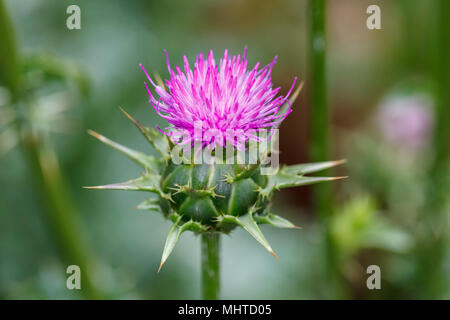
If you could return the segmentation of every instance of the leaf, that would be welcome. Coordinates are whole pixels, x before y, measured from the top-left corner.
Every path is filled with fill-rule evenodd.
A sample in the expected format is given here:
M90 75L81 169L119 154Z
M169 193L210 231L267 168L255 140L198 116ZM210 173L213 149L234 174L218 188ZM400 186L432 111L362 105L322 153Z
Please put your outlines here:
M125 115L140 131L144 136L153 146L157 152L161 154L162 157L166 160L170 158L170 147L168 138L155 130L145 127L136 120L127 112L122 108L120 108Z
M373 198L367 195L356 195L349 201L336 208L329 225L331 238L335 245L343 254L348 255L352 254L364 248L373 248L385 250L397 253L404 253L412 247L413 243L411 236L405 231L380 215L377 204Z
M161 189L159 184L160 180L160 176L147 171L140 177L136 179L129 180L125 182L105 185L88 187L83 188L92 189L119 190L132 191L144 191L153 192L158 194L165 199L171 200L170 194L165 194Z
M301 229L301 227L297 226L288 220L280 216L271 213L267 213L269 214L261 216L257 215L253 216L254 220L259 224L270 224L273 226L280 228L290 228Z
M146 131L149 137L150 141L154 147L161 155L165 159L171 158L170 157L170 148L169 141L167 136L162 134L158 131L150 128L145 128Z
M251 212L243 216L237 217L229 215L223 215L217 219L221 222L230 223L234 223L240 226L245 230L253 237L268 251L275 257L278 258L274 252L270 245L259 228L253 217Z
M231 184L237 181L249 178L253 175L259 170L260 170L260 165L261 164L258 163L254 164L250 164L241 166L239 165L239 172L233 175L229 174L225 174L225 181L226 181Z
M159 268L158 273L160 271L163 265L173 250L182 232L182 229L177 225L179 224L181 220L181 215L177 220L172 226L169 230L165 243Z
M413 241L410 235L405 231L389 222L385 221L380 217L376 217L375 221L374 221L366 231L364 235L361 240L362 247L371 248L376 248L393 252L398 253L404 253L408 251L413 245Z
M85 95L85 96L89 94L90 84L87 75L80 66L68 60L59 58L47 52L37 54L27 55L23 57L23 67L26 71L35 70L39 70L47 80L53 80L55 79L64 81L67 83L74 83L79 89L81 94Z
M276 188L278 189L292 187L308 185L317 183L325 181L332 181L345 178L347 177L316 177L296 176L280 175L277 180L276 183Z
M145 200L136 206L135 209L140 210L147 210L160 212L161 211L159 201L159 199L155 198L150 198Z
M154 172L159 172L159 163L157 159L153 157L144 154L119 144L91 130L88 130L88 133L95 138L99 140L105 144L117 150L146 169L150 170Z
M268 183L264 188L260 187L258 189L259 193L264 197L268 197L273 191L285 188L301 186L313 184L326 181L332 181L347 178L345 177L314 177L304 176L296 174L296 170L290 169L287 167L283 167L274 175L268 175Z
M194 221L193 222L192 220L187 222L182 226L183 232L186 231L191 231L197 233L206 232L208 229L208 227L201 224L201 223Z
M166 239L160 264L158 271L159 272L167 259L170 255L174 248L181 234L186 231L203 232L207 230L207 228L199 223L198 222L190 221L187 222L182 225L179 225L181 221L181 216L179 216L170 229Z
M300 164L288 166L285 167L285 171L289 173L298 175L301 174L301 175L308 174L327 169L344 163L347 161L344 159L341 160L320 162L312 163Z

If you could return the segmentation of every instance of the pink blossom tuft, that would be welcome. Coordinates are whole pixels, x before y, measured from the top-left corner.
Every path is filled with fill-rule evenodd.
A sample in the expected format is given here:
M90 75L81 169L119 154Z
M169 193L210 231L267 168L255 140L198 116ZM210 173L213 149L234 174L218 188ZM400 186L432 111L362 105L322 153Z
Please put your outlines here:
M259 61L252 69L248 69L248 61L246 57L247 50L245 47L243 55L229 56L227 49L217 65L211 49L206 60L201 52L198 56L192 69L186 56L184 56L184 71L177 66L174 71L170 66L169 59L166 51L167 64L171 79L165 81L166 89L155 84L141 64L140 66L159 97L155 98L151 92L149 86L145 83L150 99L149 101L159 115L168 121L171 125L164 132L177 142L194 144L198 142L207 147L225 146L227 142L240 149L245 148L245 143L251 140L259 141L258 132L273 130L292 111L288 99L292 91L297 78L295 78L291 87L286 96L277 96L281 87L273 89L271 74L276 58L269 64L261 68ZM290 106L282 113L280 109L286 102Z

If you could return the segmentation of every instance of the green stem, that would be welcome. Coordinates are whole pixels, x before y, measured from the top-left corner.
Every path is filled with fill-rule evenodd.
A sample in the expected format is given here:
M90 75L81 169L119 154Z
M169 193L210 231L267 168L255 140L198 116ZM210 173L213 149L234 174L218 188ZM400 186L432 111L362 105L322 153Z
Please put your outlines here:
M328 104L327 80L326 65L326 0L310 0L309 4L310 24L310 64L311 68L310 72L311 86L311 106L310 153L311 161L322 161L329 160L329 140L328 123L330 118ZM334 249L330 238L329 223L331 212L331 187L327 184L319 184L314 187L314 208L318 212L322 225L324 229L323 234L325 257L325 264L326 272L329 278L331 296L336 296L338 289L338 271Z
M450 2L446 0L439 0L437 5L436 12L437 19L436 28L436 36L433 56L436 57L433 69L433 74L437 85L436 96L436 121L434 131L434 144L436 152L431 170L434 179L442 177L441 173L447 168L449 155L448 144L450 133L450 128L448 125L448 120L450 117L450 63L449 59L450 51Z
M43 198L47 206L43 217L46 223L49 227L56 246L63 261L68 265L76 265L80 267L81 273L81 294L88 299L101 299L101 293L96 287L92 279L92 273L95 267L92 262L91 255L88 253L86 239L83 235L79 226L79 222L76 218L76 213L66 189L66 185L61 174L57 157L52 148L47 144L43 143L33 136L25 136L22 142L27 156Z
M311 131L311 156L314 161L323 161L328 160L328 122L329 114L327 100L326 65L326 43L325 20L326 0L310 0L310 12L311 16L310 27L310 56L311 70L310 74L311 82L311 100L312 104L311 115L311 120L312 124Z
M450 139L450 129L447 122L450 117L450 62L448 58L450 54L450 0L436 0L433 4L434 29L429 34L434 35L429 54L430 58L431 75L436 85L435 96L435 119L433 143L434 157L429 172L429 180L427 200L423 209L421 225L424 227L417 240L417 273L415 277L417 284L421 289L422 298L431 299L437 299L442 298L448 278L448 273L445 269L445 257L448 251L448 229L450 221L445 206L449 185L448 180L449 174L448 170L449 156L448 143Z
M310 7L311 20L310 25L310 54L311 70L310 74L311 82L311 134L310 155L312 161L324 161L328 160L328 127L329 113L327 101L326 62L326 43L325 20L326 0L310 0ZM329 207L330 189L327 184L320 184L315 187L315 208L319 213L325 223L330 213Z
M49 144L42 138L32 133L29 124L17 122L17 130L20 134L22 146L29 160L29 164L33 174L36 178L36 185L47 205L43 213L43 217L54 239L62 259L67 265L78 265L81 270L81 294L88 299L101 299L100 291L94 285L90 272L94 266L86 245L84 237L78 224L76 213L68 192L59 167L58 158ZM26 101L23 92L19 91L20 72L18 51L14 37L13 27L2 0L0 0L0 34L2 38L0 42L0 74L2 83L12 92L13 103L20 99Z
M16 101L19 84L19 78L18 76L20 71L15 38L11 21L9 15L7 14L5 6L2 0L0 0L0 33L1 37L0 46L0 85L4 85L10 89L13 101Z
M424 46L422 40L417 31L410 26L419 24L417 12L420 5L417 0L400 0L395 3L399 6L398 10L402 13L401 25L402 31L402 40L399 44L400 48L400 55L397 63L403 76L408 76L411 71L415 71L423 67L423 63L425 59L423 59L423 48Z
M219 298L220 284L220 233L205 233L201 235L201 249L202 259L201 263L202 267L202 282L203 298L206 300L215 300Z

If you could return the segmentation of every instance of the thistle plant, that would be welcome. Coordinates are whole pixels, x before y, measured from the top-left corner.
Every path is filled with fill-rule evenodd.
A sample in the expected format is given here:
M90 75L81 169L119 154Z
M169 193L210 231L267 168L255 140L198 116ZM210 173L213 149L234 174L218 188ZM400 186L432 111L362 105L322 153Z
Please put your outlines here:
M259 224L269 224L281 228L299 228L294 224L271 211L271 199L276 190L338 179L342 177L326 177L306 176L311 173L338 165L343 161L333 161L277 167L273 165L278 155L275 142L279 125L292 110L291 106L301 89L301 84L294 92L295 78L286 96L278 95L281 88L273 88L271 75L276 58L269 64L261 68L259 62L249 70L245 49L243 55L229 56L227 49L217 65L211 50L206 59L200 52L191 70L188 59L184 55L184 72L177 66L172 70L166 51L167 64L170 78L164 82L160 81L154 82L141 64L149 83L144 82L149 96L149 101L159 116L167 120L169 126L163 130L146 127L122 109L126 116L152 145L160 156L154 157L121 145L93 131L88 131L91 135L122 153L140 165L144 171L140 177L125 182L99 186L89 188L148 192L148 198L138 205L137 209L157 211L173 223L166 240L159 269L161 268L173 250L181 234L186 231L191 231L202 236L202 274L204 299L214 299L218 297L219 285L219 239L221 234L227 234L237 227L243 228L268 251L276 257L272 248L259 228Z

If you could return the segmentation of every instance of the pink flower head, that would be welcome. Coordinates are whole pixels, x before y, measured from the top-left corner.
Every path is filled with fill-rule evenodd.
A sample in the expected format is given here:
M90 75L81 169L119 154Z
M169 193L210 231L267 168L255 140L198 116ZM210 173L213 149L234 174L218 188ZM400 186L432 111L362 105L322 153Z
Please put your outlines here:
M167 134L177 142L194 144L199 142L203 146L214 148L218 145L225 146L227 142L240 149L245 149L245 143L251 140L259 141L258 132L273 130L292 111L288 99L296 81L296 77L286 96L277 96L281 87L273 89L271 75L272 69L276 61L276 56L271 63L259 69L259 61L252 69L248 69L247 47L243 55L229 56L226 48L223 57L217 65L211 49L206 60L202 53L198 54L192 70L186 56L184 56L184 73L177 65L174 71L170 66L167 53L165 50L170 79L165 81L167 89L155 84L141 64L140 65L154 89L159 98L153 96L146 82L145 84L150 98L149 101L159 115L165 119L172 125L163 133ZM281 112L280 109L285 103L289 104L287 111Z
M376 120L378 128L385 140L405 150L414 151L419 150L429 142L431 136L433 125L433 103L431 98L425 94L416 93L405 96L399 95L385 99L378 109L376 116Z

